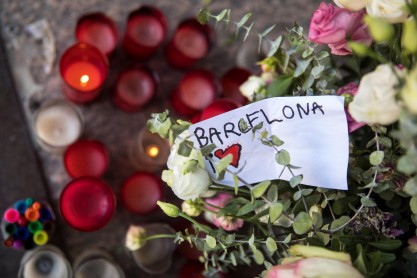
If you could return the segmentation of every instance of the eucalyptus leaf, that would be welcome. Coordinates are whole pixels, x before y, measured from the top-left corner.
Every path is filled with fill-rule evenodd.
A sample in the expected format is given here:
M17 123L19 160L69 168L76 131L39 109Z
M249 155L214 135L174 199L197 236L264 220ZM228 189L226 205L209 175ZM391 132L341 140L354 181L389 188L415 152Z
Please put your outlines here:
M378 205L371 199L372 198L367 197L362 197L361 200L361 204L366 207L374 207Z
M276 202L271 204L269 211L270 222L273 223L276 221L281 214L283 210L283 206L282 203L278 202Z
M284 240L282 241L287 244L291 241L292 236L291 232L290 234L288 234Z
M179 145L178 150L178 154L183 156L185 157L189 157L190 153L191 154L193 143L192 141L184 140Z
M183 168L183 174L186 175L188 173L193 172L197 169L198 165L198 161L193 159L188 160L184 165Z
M382 151L375 151L371 153L370 158L370 163L375 166L381 164L384 158L384 152Z
M290 155L288 151L284 150L281 150L276 154L275 159L278 164L286 166L286 165L290 164Z
M242 216L248 213L253 211L254 209L255 211L255 207L254 204L253 204L249 202L239 209L236 215L237 216Z
M252 187L252 192L255 198L258 198L262 196L266 191L269 187L271 183L271 182L269 179L258 184L253 188Z
M237 175L233 175L233 179L235 192L235 195L238 195L239 186L239 182L238 177Z
M207 145L202 148L201 147L201 152L203 156L207 156L213 152L216 147L216 145L214 144L210 144L208 145Z
M309 215L305 212L302 211L296 216L295 221L293 224L293 228L295 233L299 235L305 234L306 233L311 229L312 225L312 220Z
M272 184L269 188L268 192L267 193L267 199L272 202L276 202L278 198L278 188L276 184Z
M270 138L270 139L272 142L274 146L279 147L283 145L285 143L275 135L272 135Z
M291 76L287 76L283 75L278 77L273 80L271 84L267 87L266 92L268 96L273 97L277 97L282 96L287 94L292 85L293 81L293 77Z
M233 159L233 155L232 154L228 154L219 161L217 162L215 166L216 172L217 177L220 177L220 173L224 173L224 172L228 166L229 166Z
M205 242L206 240L207 245L211 248L215 248L216 246L216 239L213 237L209 235L206 235Z
M277 52L281 45L283 38L284 37L280 36L272 42L270 49L267 55L267 57L271 57Z
M236 25L238 28L243 27L248 20L249 20L252 15L252 13L248 13L246 14L241 18L239 22L236 23Z
M388 240L383 240L374 242L370 242L369 244L379 249L384 250L394 250L399 248L402 244L401 240L390 239Z
M296 78L302 75L306 70L310 64L313 59L314 58L310 58L306 60L298 59L296 59L296 68L292 76Z
M267 248L271 253L276 251L277 249L277 245L275 241L275 240L270 237L268 237L266 241L266 246Z
M413 196L410 200L409 204L412 212L413 214L417 214L417 195L415 196Z
M255 261L258 265L262 265L264 262L264 256L261 251L257 250L255 250L254 253L254 257Z
M302 173L301 175L293 176L290 181L290 186L293 188L300 184L303 178L303 177Z
M412 196L417 195L417 177L414 177L410 179L405 183L403 191L404 190L408 195Z

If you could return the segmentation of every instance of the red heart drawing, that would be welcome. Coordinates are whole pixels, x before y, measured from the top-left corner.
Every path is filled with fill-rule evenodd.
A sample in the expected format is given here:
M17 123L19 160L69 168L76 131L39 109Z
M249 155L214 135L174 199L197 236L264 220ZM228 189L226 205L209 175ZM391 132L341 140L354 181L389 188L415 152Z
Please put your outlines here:
M233 158L231 164L233 166L236 168L238 168L241 152L242 148L240 144L233 144L225 149L224 151L221 149L216 150L214 153L214 154L217 158L221 159L229 154L232 154Z

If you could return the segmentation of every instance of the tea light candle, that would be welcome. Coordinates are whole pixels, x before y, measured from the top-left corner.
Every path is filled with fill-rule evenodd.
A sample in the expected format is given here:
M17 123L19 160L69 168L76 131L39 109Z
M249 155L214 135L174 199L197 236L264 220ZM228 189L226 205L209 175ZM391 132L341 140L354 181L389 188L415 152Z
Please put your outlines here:
M116 85L113 94L113 102L121 109L128 112L133 112L137 111L142 107L151 101L155 94L159 79L156 73L146 68L136 65L124 70L119 76L116 82Z
M148 172L141 171L134 174L126 180L121 189L121 195L122 201L126 208L130 211L139 214L143 215L151 212L157 208L156 202L162 199L163 192L161 180L154 175Z
M139 131L138 136L135 136L129 145L128 150L128 156L132 164L136 169L140 170L144 170L152 172L156 172L161 170L166 164L170 151L170 147L168 141L162 138L158 134L153 134L144 127Z
M44 149L51 152L61 152L69 145L76 141L81 136L83 128L83 118L80 112L77 108L65 101L61 100L55 100L46 103L41 106L35 114L33 128L38 144Z
M75 33L76 39L80 42L87 43L96 47L103 53L108 56L112 54L116 48L118 35L118 30L117 26L113 20L104 14L99 12L83 15L78 21L76 27Z
M169 64L176 68L183 69L191 67L198 61L205 57L208 53L214 38L214 33L207 24L203 25L199 23L196 19L192 18L183 21L180 23L175 32L165 51L166 57Z
M200 121L201 121L217 116L221 114L235 109L239 107L239 105L235 102L231 100L225 99L219 99L217 100L216 100L203 110L202 115L201 113Z
M68 147L64 154L64 164L67 171L70 176L74 178L85 176L101 177L104 174L108 167L109 161L109 153L105 145L99 141L93 140L79 140L74 143Z
M92 101L99 95L101 87L106 79L108 74L109 68L108 61L105 55L100 50L93 46L85 43L76 43L63 54L60 61L60 73L65 83L64 90L65 96L70 100L76 103L86 103Z
M185 116L192 116L207 107L215 99L217 92L216 87L216 82L213 75L209 72L205 70L197 70L188 73L181 79L179 84L171 95L171 103L176 112Z
M149 6L143 6L138 9L130 13L128 17L126 29L123 40L122 45L123 50L125 51L127 55L134 59L141 60L148 58L156 52L163 42L166 36L167 30L167 21L165 15L160 10L155 7Z
M251 75L250 71L243 68L236 67L231 69L226 73L223 76L221 80L222 88L222 97L233 100L242 105L247 105L248 99L242 95L239 89L240 85L246 81Z

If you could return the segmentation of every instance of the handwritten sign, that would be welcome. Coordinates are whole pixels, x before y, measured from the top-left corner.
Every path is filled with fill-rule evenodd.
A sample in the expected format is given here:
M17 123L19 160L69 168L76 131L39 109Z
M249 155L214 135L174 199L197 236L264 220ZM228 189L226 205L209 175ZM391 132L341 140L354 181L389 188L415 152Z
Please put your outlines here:
M198 123L191 126L189 130L194 146L201 148L210 144L215 144L216 148L211 155L213 161L205 160L206 168L213 179L216 177L213 162L217 161L229 154L233 154L233 159L228 169L234 172L239 172L239 176L246 182L255 183L265 180L281 179L290 180L295 175L303 174L303 184L326 188L340 189L347 190L347 172L349 149L347 120L344 110L344 98L337 96L311 96L307 97L283 97L266 99L231 111ZM278 164L275 159L276 153L281 150L286 150L290 155L290 164L301 168L290 171L282 165ZM275 135L285 143L276 148L262 144L260 134L265 130L269 135ZM226 173L224 179L216 182L223 184L233 186L233 174ZM239 120L243 118L248 127L247 131L239 128ZM263 121L262 129L253 134L252 129Z

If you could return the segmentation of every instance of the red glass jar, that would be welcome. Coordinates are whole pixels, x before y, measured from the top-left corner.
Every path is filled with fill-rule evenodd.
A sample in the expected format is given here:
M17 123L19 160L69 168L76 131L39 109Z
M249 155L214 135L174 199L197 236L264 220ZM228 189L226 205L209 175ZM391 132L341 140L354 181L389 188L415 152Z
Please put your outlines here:
M171 96L171 103L176 112L185 116L191 116L201 111L215 100L217 93L217 84L215 78L209 71L203 70L196 70L186 74L180 81L178 86L174 90Z
M80 42L87 43L96 47L103 53L108 56L112 54L116 48L118 39L119 32L117 26L113 20L109 17L102 13L97 12L95 13L90 13L82 16L77 22L75 33L76 39Z
M123 185L121 191L121 198L123 203L128 210L134 213L142 215L149 213L153 211L157 208L157 201L162 199L163 196L162 181L154 175L148 172L142 171L137 172L127 179Z
M222 97L224 98L233 100L242 105L247 104L248 100L246 97L241 94L239 87L251 76L251 72L243 68L236 67L231 69L226 73L223 76L221 80L222 90Z
M105 226L111 219L115 211L116 205L115 195L110 187L100 179L92 177L81 177L70 182L64 189L61 194L59 203L61 215L67 223L69 225L75 229L88 232L98 230Z
M60 59L60 73L64 82L64 86L63 90L66 97L71 101L81 104L93 101L99 94L102 86L106 79L109 71L109 66L107 58L103 53L94 46L84 43L77 43L68 49L67 49Z
M138 9L130 13L128 17L126 28L122 44L122 48L128 56L134 59L141 60L148 58L155 53L162 44L166 37L168 24L165 16L158 8L151 6L143 6Z
M135 65L125 69L119 74L113 93L113 102L121 109L128 112L134 112L140 110L140 108L149 103L156 93L157 87L159 80L158 75L153 71L139 65Z
M165 50L165 53L168 63L172 66L179 69L184 69L192 67L196 63L207 55L214 41L214 33L208 24L201 25L195 18L185 20L180 23Z
M235 109L239 107L239 106L235 101L227 99L218 99L213 102L207 107L205 108L201 114L199 121L202 121L219 115L224 113Z
M108 167L109 161L109 153L105 145L99 141L91 140L79 140L74 143L68 147L64 154L64 164L66 169L68 173L72 178L76 178L86 176L100 177L104 174Z

